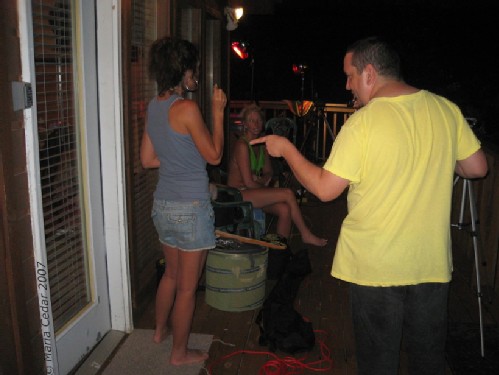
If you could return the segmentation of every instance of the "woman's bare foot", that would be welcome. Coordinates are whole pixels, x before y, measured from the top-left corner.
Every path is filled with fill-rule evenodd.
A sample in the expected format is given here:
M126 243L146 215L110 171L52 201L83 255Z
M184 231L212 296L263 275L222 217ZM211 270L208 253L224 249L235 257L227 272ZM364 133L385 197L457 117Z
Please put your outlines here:
M204 352L200 351L202 350L187 349L187 350L184 356L182 356L174 357L173 352L170 359L170 364L177 366L188 364L192 364L204 362L209 357L208 353Z
M168 335L168 331L166 327L161 330L155 330L153 337L153 341L158 344L162 342L166 339Z
M328 240L323 238L318 237L311 233L309 234L302 235L302 239L303 243L321 247L325 246L327 244Z

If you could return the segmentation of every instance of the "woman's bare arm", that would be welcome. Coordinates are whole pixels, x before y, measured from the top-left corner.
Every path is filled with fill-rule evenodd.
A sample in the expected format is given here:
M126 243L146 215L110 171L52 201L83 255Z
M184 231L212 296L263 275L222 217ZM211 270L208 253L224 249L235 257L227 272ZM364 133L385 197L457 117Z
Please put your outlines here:
M144 168L159 168L160 162L154 150L153 145L147 132L147 124L141 141L140 155L141 163Z
M190 134L201 155L209 164L216 165L220 163L223 154L224 136L223 132L224 110L226 103L226 97L224 92L215 85L214 87L212 103L213 115L213 126L211 134L205 123L197 103L190 100L177 101L172 105L169 116L170 122L173 128L177 131L184 134Z
M268 186L271 181L273 177L273 170L270 157L265 147L263 147L263 151L265 152L265 162L264 167L263 167L261 176L259 177L257 181L263 185Z
M245 141L240 139L236 143L233 150L233 154L243 183L246 188L257 188L264 187L264 184L254 180L253 175L251 171L249 155L248 146Z

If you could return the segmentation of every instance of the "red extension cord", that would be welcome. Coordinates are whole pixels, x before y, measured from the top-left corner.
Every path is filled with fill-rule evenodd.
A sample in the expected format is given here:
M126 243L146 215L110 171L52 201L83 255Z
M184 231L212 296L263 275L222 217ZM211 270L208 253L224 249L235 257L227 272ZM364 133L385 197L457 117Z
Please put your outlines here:
M210 364L207 369L208 375L215 375L213 371L214 367L227 359L236 355L243 354L260 355L271 356L272 358L263 365L259 370L258 375L295 375L300 374L305 370L310 370L316 372L322 372L331 371L333 364L330 355L330 351L322 338L318 340L321 352L321 359L316 361L306 362L306 357L300 358L288 357L280 358L274 353L266 351L261 351L239 350L224 356ZM319 333L326 335L326 331L314 330L315 334ZM325 363L327 367L320 367L324 365Z

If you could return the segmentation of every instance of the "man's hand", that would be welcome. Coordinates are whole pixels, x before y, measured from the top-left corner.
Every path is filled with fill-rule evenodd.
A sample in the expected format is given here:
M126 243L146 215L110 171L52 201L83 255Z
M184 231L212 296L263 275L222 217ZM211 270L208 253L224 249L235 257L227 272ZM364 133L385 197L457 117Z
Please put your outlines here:
M284 157L285 150L289 148L295 146L286 138L281 136L273 135L266 135L268 136L261 137L250 141L250 145L265 143L267 151L271 157Z
M336 198L343 192L348 185L349 181L333 174L314 164L305 158L295 146L285 137L274 135L269 135L250 141L251 145L265 143L267 151L272 157L284 157L296 179L309 191L323 201L328 201Z

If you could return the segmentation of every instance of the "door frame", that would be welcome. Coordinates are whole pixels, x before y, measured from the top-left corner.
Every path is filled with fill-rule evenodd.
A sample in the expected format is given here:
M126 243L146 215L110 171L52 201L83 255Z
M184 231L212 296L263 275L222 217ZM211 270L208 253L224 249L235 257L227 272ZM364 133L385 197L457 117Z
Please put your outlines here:
M120 0L101 0L88 7L87 0L75 0L77 11L83 19L77 34L81 44L85 38L83 17L97 17L90 23L96 26L95 39L89 44L98 50L96 71L90 73L97 74L97 114L100 142L102 194L102 212L104 247L107 261L105 265L96 265L106 267L109 301L111 329L129 333L133 328L129 267L128 262L128 245L124 162L121 79L121 47ZM43 229L43 213L40 192L40 182L36 112L36 106L23 109L25 129L26 153L30 203L31 223L33 235L34 263L37 281L42 287L37 287L39 304L40 321L47 374L60 374L55 335L53 325L49 286L45 281L47 263ZM21 80L34 86L35 69L34 68L31 0L18 0L19 30L22 75Z
M100 0L96 2L97 22L97 43L98 53L97 64L99 103L99 114L101 145L101 157L103 192L105 241L106 241L111 314L111 329L129 333L133 330L131 286L128 251L129 247L126 202L125 148L123 117L122 67L121 16L121 0Z

